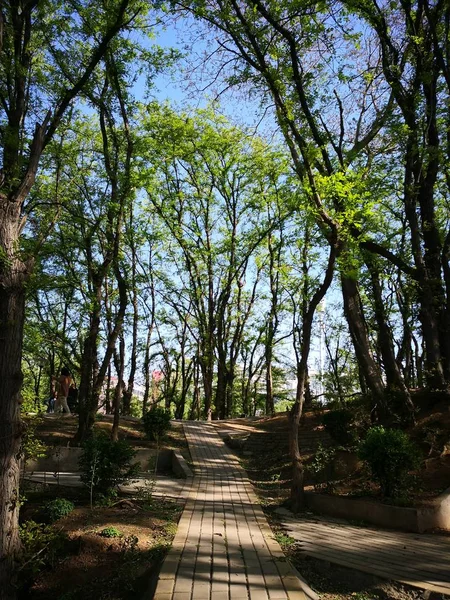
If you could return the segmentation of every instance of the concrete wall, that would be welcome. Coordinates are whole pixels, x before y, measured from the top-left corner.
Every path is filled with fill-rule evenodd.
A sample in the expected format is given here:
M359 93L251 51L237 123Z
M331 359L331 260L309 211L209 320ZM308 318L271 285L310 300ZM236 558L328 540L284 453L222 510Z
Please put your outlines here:
M50 447L46 457L28 461L25 467L25 471L30 472L65 472L67 473L79 471L78 461L82 451L82 448L70 447ZM141 448L137 449L136 456L133 462L139 462L141 471L153 471L156 453L156 449ZM161 449L158 456L158 471L169 471L173 470L173 450ZM181 476L184 471L181 467L176 476Z
M433 529L441 529L450 530L450 488L449 488L433 501L433 502L418 509L418 521L419 531L425 531Z
M450 488L442 494L431 504L415 508L407 508L378 503L360 499L325 495L312 492L305 492L305 502L307 507L313 511L324 514L349 520L362 521L383 527L397 529L405 531L422 533L434 529L445 529L450 530Z
M25 467L25 471L32 472L32 471L61 472L75 472L79 470L78 461L82 451L82 448L74 448L68 447L57 446L48 448L47 456L45 457L27 461Z
M184 478L184 479L193 477L193 474L189 466L183 456L178 452L172 450L172 471L176 477Z

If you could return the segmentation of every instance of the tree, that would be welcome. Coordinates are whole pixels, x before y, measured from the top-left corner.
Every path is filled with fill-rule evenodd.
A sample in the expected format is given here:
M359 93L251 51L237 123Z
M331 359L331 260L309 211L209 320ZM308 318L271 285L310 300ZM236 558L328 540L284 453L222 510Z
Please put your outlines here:
M211 416L213 401L218 416L223 419L231 410L234 371L245 325L253 306L259 275L251 256L275 223L269 223L261 212L261 199L268 203L273 194L273 179L279 182L286 169L285 155L277 149L272 152L262 140L250 138L246 132L232 126L211 109L180 115L168 107L149 106L144 121L146 136L142 142L142 158L148 166L143 176L152 212L156 212L167 231L171 243L166 245L172 267L171 281L166 280L173 294L177 293L179 303L189 304L195 321L196 336L200 347L199 357L205 396L205 417ZM212 390L217 367L216 395Z
M129 125L129 109L126 93L126 86L115 58L107 55L105 79L99 95L92 95L92 101L98 107L106 183L105 206L106 219L104 242L98 245L102 255L98 261L90 236L86 255L92 292L92 308L89 332L84 341L79 399L80 403L79 422L76 438L77 442L83 442L91 433L99 403L100 394L116 342L122 331L128 300L128 284L122 272L120 261L124 223L127 207L134 197L131 183L133 164L133 140ZM119 295L119 307L112 326L109 330L104 357L97 369L97 349L100 326L103 289L110 270L114 273ZM119 104L119 124L117 124L113 109L114 100ZM95 223L91 230L92 234L96 234L100 224ZM123 365L118 369L123 373ZM117 423L114 434L117 435Z
M398 122L394 124L394 133L400 136L399 160L403 166L402 204L407 223L414 267L402 262L396 254L380 253L399 266L416 281L420 304L419 317L426 349L426 375L428 386L433 389L448 390L450 385L450 306L448 300L450 285L450 232L448 218L441 218L440 210L448 211L442 192L442 185L449 185L448 170L444 162L449 152L446 129L449 122L448 102L450 91L450 77L449 56L445 48L448 31L448 8L443 1L432 4L428 2L398 3L381 7L375 2L364 3L352 0L343 4L370 27L378 42L383 76L398 109ZM369 246L370 251L377 250Z
M257 0L244 4L231 0L213 2L175 3L221 33L215 54L215 66L220 58L224 67L226 85L251 86L252 94L258 91L264 103L272 102L278 124L291 154L293 167L299 179L308 190L318 225L325 230L330 227L337 231L342 249L339 265L346 316L362 372L375 404L384 412L389 412L382 375L375 360L368 335L357 282L358 274L352 269L353 257L360 247L392 257L392 253L370 236L370 219L372 211L369 189L365 181L366 174L379 151L379 136L392 114L394 96L377 80L382 68L380 55L370 51L372 39L364 38L356 31L348 36L345 11L336 7L331 15L329 6L287 1L281 2ZM352 53L352 61L345 61L345 51ZM330 18L336 26L330 27Z
M2 3L1 12L0 64L3 76L0 86L2 164L0 186L0 338L0 491L2 499L0 510L1 561L0 566L0 595L4 599L14 597L14 561L20 546L18 534L18 458L22 428L19 415L20 393L22 381L21 364L25 298L25 285L33 269L34 259L46 235L46 229L39 232L34 252L23 255L20 251L20 236L33 209L26 201L35 181L41 155L54 137L74 99L84 90L113 39L130 26L144 6L136 0L119 0L108 3L107 7L96 2L86 2L77 6L62 6L58 3L39 0L13 0Z
M299 426L306 397L308 382L308 362L311 346L312 329L316 310L330 287L333 279L336 261L340 251L336 232L334 242L330 244L328 256L326 260L323 277L314 273L311 248L314 244L314 233L311 218L305 215L303 239L300 245L301 261L299 268L299 276L295 277L296 285L291 281L290 290L293 323L292 330L296 363L296 373L297 383L295 401L289 413L289 447L293 470L290 503L295 513L303 507L304 500L303 489L303 465L298 442Z

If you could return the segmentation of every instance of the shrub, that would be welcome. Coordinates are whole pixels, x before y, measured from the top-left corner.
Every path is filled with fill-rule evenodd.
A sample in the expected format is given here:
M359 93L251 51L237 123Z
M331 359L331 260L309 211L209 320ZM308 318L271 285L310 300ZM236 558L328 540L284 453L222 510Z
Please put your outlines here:
M170 429L171 425L170 421L171 417L170 412L160 407L156 407L144 414L143 421L144 428L147 438L150 440L158 442L163 435Z
M339 444L345 446L354 443L355 439L355 435L351 428L353 417L351 411L344 409L339 409L337 410L333 410L323 415L322 422L326 430L334 441Z
M23 523L19 529L19 533L23 548L23 551L20 558L22 564L20 568L21 581L25 581L29 578L33 578L44 568L49 566L53 567L56 563L63 556L67 540L66 536L60 531L55 531L51 525L37 523L31 519Z
M124 535L118 530L112 526L105 528L99 532L99 535L103 537L110 538L121 537Z
M49 522L53 522L69 514L73 511L75 507L73 503L67 499L61 498L56 498L45 505L44 509L44 513Z
M334 466L335 450L332 448L327 448L319 444L319 445L312 461L308 466L308 471L313 474L315 479L314 486L315 490L318 491L325 489L331 493L333 486L331 481L334 474Z
M83 451L80 457L79 462L81 473L81 479L91 490L95 489L101 493L105 493L121 484L126 482L136 476L139 469L139 465L130 463L137 452L125 441L112 441L104 434L98 434L86 441L83 446Z
M420 459L419 451L404 432L394 429L386 429L380 425L369 429L366 438L361 444L359 450L359 457L368 464L374 479L379 483L383 495L389 497L396 497L405 489L408 472L418 466Z
M43 421L42 416L34 416L24 415L22 419L24 426L24 430L22 435L20 453L24 460L24 468L27 461L37 459L46 456L48 449L45 443L40 440L37 436L36 431L39 426Z
M113 488L109 488L105 493L98 493L96 500L96 505L100 507L110 507L114 506L117 502L118 498L118 490Z

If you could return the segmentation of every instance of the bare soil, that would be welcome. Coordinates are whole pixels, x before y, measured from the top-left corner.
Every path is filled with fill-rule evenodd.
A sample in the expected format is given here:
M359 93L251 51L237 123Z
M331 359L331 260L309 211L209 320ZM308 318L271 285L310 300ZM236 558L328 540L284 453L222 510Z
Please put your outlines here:
M20 572L21 583L20 600L126 600L143 597L159 569L159 565L169 548L175 534L182 507L172 502L151 498L151 492L142 491L133 497L123 495L111 501L108 506L95 506L90 510L86 489L82 488L68 488L35 484L24 484L23 492L26 500L21 509L21 523L33 520L39 523L43 520L43 505L55 497L70 499L77 506L72 513L51 525L52 531L59 533L57 542L45 545L45 539L35 556L26 557L27 564ZM46 415L39 423L36 432L37 437L49 446L70 445L77 429L77 416ZM141 420L130 417L120 417L119 437L137 448L155 448L156 444L146 439ZM190 461L189 451L181 423L174 423L160 445L165 448L178 450ZM109 433L112 427L112 416L102 415L97 418L94 430ZM99 533L106 528L117 530L118 536L104 537Z
M404 496L394 502L406 506L413 506L430 502L450 486L450 407L448 402L442 401L434 406L421 408L416 415L416 424L406 430L421 450L423 458L419 469L410 473L410 486ZM291 464L287 448L283 451L270 451L242 457L243 463L254 485L271 497L285 499L290 483ZM370 474L363 464L359 463L355 471L340 479L331 480L330 485L315 487L322 493L370 498L375 501L392 502L381 497L378 485L371 481ZM279 413L273 417L249 418L236 419L214 423L219 428L224 427L235 430L237 434L260 430L276 433L285 432L288 437L288 420L287 413ZM325 411L306 411L302 417L301 426L319 432L323 429L321 419ZM303 458L306 469L306 489L313 490L312 476L308 474L308 465L313 458L314 453L306 453Z
M138 498L119 498L113 506L96 506L91 510L86 504L86 499L72 489L59 490L59 496L69 497L78 505L72 513L53 524L52 528L66 538L59 556L39 566L41 570L22 590L21 599L40 600L125 600L142 596L146 592L150 581L171 544L182 508L171 502ZM55 493L54 489L42 492L38 490L31 494L29 502L24 506L23 517L38 517L45 497ZM103 537L100 533L106 528L115 528L118 537Z
M78 423L78 415L67 416L51 415L45 415L39 424L36 430L36 435L46 444L50 446L55 446L59 445L66 446L71 445L77 429ZM119 438L125 440L135 447L156 448L156 443L146 439L142 422L139 418L121 416L119 430ZM161 441L161 446L170 449L177 449L188 454L188 446L184 434L182 424L178 422L172 422L171 428ZM108 434L111 432L113 421L112 415L98 415L94 427L94 431L103 431Z

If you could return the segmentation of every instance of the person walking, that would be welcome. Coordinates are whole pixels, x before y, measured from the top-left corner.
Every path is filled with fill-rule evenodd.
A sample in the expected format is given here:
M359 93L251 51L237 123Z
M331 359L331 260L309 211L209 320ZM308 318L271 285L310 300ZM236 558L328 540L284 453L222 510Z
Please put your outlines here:
M55 406L55 412L60 412L61 408L65 414L71 415L69 407L67 403L67 398L69 394L69 390L72 383L72 379L70 375L70 371L65 367L61 368L61 373L58 382L57 396Z
M47 413L50 414L55 412L55 407L57 396L56 390L54 391L53 391L51 395L47 401Z

